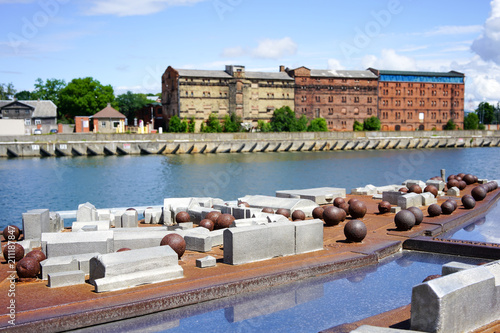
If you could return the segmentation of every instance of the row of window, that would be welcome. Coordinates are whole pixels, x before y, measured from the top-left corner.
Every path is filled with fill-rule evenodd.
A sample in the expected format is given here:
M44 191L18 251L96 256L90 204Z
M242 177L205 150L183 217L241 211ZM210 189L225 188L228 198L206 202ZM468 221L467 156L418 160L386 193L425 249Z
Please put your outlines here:
M420 83L419 86L421 88L425 88L429 86L424 83ZM405 85L409 88L413 88L414 86L414 84L412 83L408 83ZM398 82L395 84L397 85L395 86L399 88L402 87L402 83ZM438 86L434 83L433 83L429 85L431 88L435 88ZM389 82L384 82L383 85L383 87L389 87ZM445 88L445 89L449 87L449 85L444 83L443 88Z
M395 95L397 96L401 96L402 95L402 91L400 89L396 89L395 91ZM389 90L387 89L383 89L382 94L385 96L389 95ZM407 90L407 95L409 96L413 96L414 92L414 90ZM447 90L443 90L443 96L449 96L449 91ZM425 96L425 90L419 90L420 96ZM432 90L431 95L433 96L437 96L437 90ZM460 90L459 92L458 90L454 92L455 96L460 96Z
M358 103L360 102L360 98L357 96L355 96L353 100L354 103ZM342 96L341 99L342 103L347 103L347 96ZM334 101L333 95L328 97L328 102L333 103ZM307 102L307 96L301 96L301 102ZM320 103L321 101L321 96L316 96L315 99L316 102ZM372 103L373 101L372 97L367 97L367 103Z
M406 112L406 118L409 120L413 120L415 114L416 116L417 112ZM441 115L442 119L446 120L450 117L450 113L448 112L442 112ZM402 117L402 113L398 111L394 113L394 116L396 120L400 120ZM438 115L438 112L431 112L429 117L433 120L437 119ZM382 112L381 115L382 119L388 119L389 117L389 112ZM421 112L419 114L419 120L423 120L425 116L425 113ZM458 113L452 113L450 118L454 118L457 119L458 117Z
M25 119L25 124L26 126L30 126L31 124L31 119ZM41 123L41 119L35 119L35 125L40 125Z
M401 100L395 100L394 103L395 106L399 107L402 105ZM382 106L389 106L389 100L382 100ZM454 101L452 105L454 106L452 107L457 107L461 106L459 101ZM414 104L413 105L413 100L408 100L406 104L407 104L408 107L412 107ZM442 104L443 107L448 107L449 105L449 101L443 101ZM419 106L424 107L425 107L425 103L426 104L424 100L420 100L422 101L419 101ZM430 103L432 107L436 107L437 106L437 102L435 101L431 101Z
M13 113L17 114L20 114L20 110L18 109L13 110L16 111ZM9 114L9 111L11 110L3 110L4 115L5 114ZM26 114L30 114L30 110L25 110L24 113Z

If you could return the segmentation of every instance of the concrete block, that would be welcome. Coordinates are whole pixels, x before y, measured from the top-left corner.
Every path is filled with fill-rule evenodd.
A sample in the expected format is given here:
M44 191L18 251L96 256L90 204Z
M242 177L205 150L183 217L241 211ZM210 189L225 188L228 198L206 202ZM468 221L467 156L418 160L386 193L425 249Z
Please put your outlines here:
M55 257L44 260L40 263L41 267L42 280L48 280L48 274L53 273L71 271L79 270L78 261L72 256L62 256L58 257Z
M23 227L24 239L40 239L42 232L53 232L50 227L50 215L48 209L38 209L32 210L22 214Z
M98 226L96 225L85 225L83 226L76 231L79 232L83 232L94 231L98 231ZM85 222L78 222L81 223L87 223Z
M233 214L232 214L235 218L236 219L247 219L252 217L254 213L255 214L261 212L261 209L259 208L238 207L234 207L233 210Z
M30 253L28 252L32 251L33 247L37 247L38 246L33 246L32 243L34 241L27 239L26 240L18 241L17 243L23 247L24 249L25 254Z
M189 214L192 222L197 223L198 223L203 219L204 219L207 214L213 210L212 208L196 207L194 207L188 211Z
M113 231L90 231L84 232L46 233L42 234L42 247L45 251L47 258L88 253L92 252L105 253L113 252Z
M399 185L394 185L394 184L392 185L380 186L376 187L376 194L382 194L383 192L390 191L397 191L403 186Z
M211 239L212 247L217 246L223 245L223 241L224 237L223 238L224 231L225 229L221 229L217 230L211 231L209 235L210 235Z
M175 216L178 212L183 211L187 212L192 209L196 207L200 207L198 201L194 198L188 197L190 198L172 198L164 199L163 216L164 224L168 225L172 225L175 221Z
M242 264L271 258L268 252L269 239L269 235L267 232L267 226L259 226L261 225L238 228L233 228L225 229L223 236L224 238L224 263L234 265Z
M391 210L390 212L396 214L400 211L401 211L401 207L397 206L393 206L392 205Z
M435 186L438 190L439 191L443 191L445 186L445 182L437 180L429 180L426 182L426 186L430 185ZM424 188L421 189L424 190Z
M323 221L318 219L313 219L315 220L298 221L291 224L295 227L295 253L297 254L321 250L323 249Z
M369 195L371 196L377 194L377 187L373 185L369 184L371 185L366 185L365 187L361 187L357 188L351 190L351 194L356 195Z
M95 221L98 220L97 210L96 210L95 206L88 202L87 203L81 204L78 207L77 213L77 217L76 221L81 222L91 221Z
M403 192L395 191L387 191L382 193L382 200L387 201L392 205L397 205L398 203L399 198L403 196L404 194Z
M211 243L212 238L207 234L192 234L190 235L186 235L185 234L184 239L186 243L186 250L188 250L200 252L207 252L211 251L212 247L212 241Z
M445 276L446 275L452 274L460 271L477 267L476 265L467 264L458 262L450 262L448 263L443 265L442 267L442 271L441 275Z
M158 224L163 223L163 209L161 208L147 208L144 212L144 216L145 224Z
M346 198L346 192L345 188L321 187L323 188L315 188L299 190L286 190L276 191L276 197L281 198L297 198L309 200L314 202L318 204L325 204L330 203L337 197ZM252 207L254 206L249 203ZM282 208L287 208L286 206Z
M74 255L73 258L77 260L78 264L78 269L82 271L86 274L88 275L89 273L89 265L90 259L94 257L99 255L99 253L94 252L96 253L89 253L77 255Z
M406 209L410 207L420 207L422 204L422 199L421 195L414 193L407 193L398 198L398 202L397 205L403 209Z
M278 223L267 224L267 233L269 234L268 245L269 256L272 257L286 256L295 254L295 237L296 229L294 223L288 222L284 223L276 222Z
M216 258L211 256L207 256L205 257L200 259L196 259L196 267L201 268L205 268L212 267L216 266Z
M111 226L113 226L116 228L122 228L122 220L121 222L122 216L125 212L125 210L117 210L112 213L114 219L111 220Z
M80 284L85 284L85 273L79 269L74 271L70 271L53 273L48 273L48 287L52 288L57 287L62 287L75 285Z
M313 201L306 199L285 198L266 196L258 195L253 196L246 196L238 200L246 202L252 207L259 208L269 207L275 210L282 208L288 209L292 212L296 210L301 210L305 213L306 217L311 217L313 209L319 206L318 204Z
M55 212L49 212L49 218L50 230L52 231L46 231L48 232L58 232L64 229L64 219L62 219L59 213ZM44 232L46 232L45 231L41 231Z
M150 228L131 228L135 230L132 232L127 231L123 232L122 230L131 230L129 229L117 229L113 234L113 241L114 251L115 251L121 248L129 248L133 250L137 249L148 248L152 247L159 246L162 239L168 234L172 233L172 231L168 231L166 227L161 230L149 230Z
M178 223L177 226L182 230L188 230L193 228L193 222L184 222L182 223Z
M488 183L488 179L478 179L478 184L484 184Z
M496 283L500 277L500 262L493 263L464 270L432 280L414 287L412 292L411 313L411 329L420 331L441 333L448 332L468 332L473 331L498 319L500 314L500 287Z
M372 199L377 200L381 200L383 199L383 195L381 194L374 194L372 197Z
M97 220L100 221L107 221L111 220L111 211L108 209L98 209L97 212Z
M124 228L129 228L138 227L138 212L135 210L127 210L129 211L125 211L121 217L121 227Z
M437 198L435 198L433 194L429 192L426 192L419 194L421 198L421 205L424 206L428 206L432 204L437 203Z
M225 204L217 204L219 205L214 205L214 210L220 211L223 214L228 214L233 215L233 209L238 206L229 206Z
M101 292L124 289L139 285L160 282L182 277L183 275L183 270L178 264L178 255L168 246L159 246L155 247L100 255L95 257L90 260L90 281L95 287L96 292Z
M415 185L419 185L422 189L423 190L427 184L420 180L406 180L401 184L409 188L410 186Z
M235 220L231 226L232 227L245 227L253 225L264 225L269 223L267 218L249 218L245 219L239 219Z
M110 221L108 220L106 221L101 221L81 222L73 222L72 225L72 232L75 232L80 231L83 227L88 226L94 226L96 230L93 231L102 231L109 230L110 228ZM89 231L88 229L84 231Z
M199 204L200 207L207 208L211 208L213 205L213 198L209 197L194 197L196 198L192 198ZM223 200L218 199L221 201Z
M458 187L453 187L447 190L449 191L446 192L448 196L454 196L459 197L460 195L460 191Z

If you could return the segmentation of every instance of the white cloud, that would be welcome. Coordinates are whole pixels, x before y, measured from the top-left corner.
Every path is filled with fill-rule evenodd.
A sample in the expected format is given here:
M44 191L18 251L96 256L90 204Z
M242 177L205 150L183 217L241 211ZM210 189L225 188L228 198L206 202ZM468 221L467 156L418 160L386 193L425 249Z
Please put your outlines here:
M296 54L298 46L290 37L286 37L281 39L276 40L270 39L266 39L262 40L256 48L252 50L252 54L255 58L272 59L279 59L287 56Z
M336 59L330 58L332 59L328 59L328 69L337 70L343 70L346 68L340 63L341 62Z
M154 14L164 10L166 7L191 5L206 0L145 0L141 1L131 0L92 0L91 2L93 6L87 10L87 15L107 15L126 16L145 15Z
M243 56L249 52L242 47L238 46L236 47L228 48L224 49L221 55L223 57L229 57L227 58L235 57L239 57Z
M500 64L500 0L493 0L491 3L492 10L489 17L486 22L484 26L484 30L481 36L474 41L471 47L471 49L483 59L483 60L496 62L496 64Z
M407 70L412 71L417 70L417 65L416 61L412 58L404 56L397 54L395 50L391 49L385 49L381 51L380 57L373 55L369 55L365 56L362 60L362 64L364 68L370 67L388 70Z
M450 35L474 34L481 32L483 26L479 25L470 25L468 26L443 26L437 27L431 31L425 33L423 34L427 36Z

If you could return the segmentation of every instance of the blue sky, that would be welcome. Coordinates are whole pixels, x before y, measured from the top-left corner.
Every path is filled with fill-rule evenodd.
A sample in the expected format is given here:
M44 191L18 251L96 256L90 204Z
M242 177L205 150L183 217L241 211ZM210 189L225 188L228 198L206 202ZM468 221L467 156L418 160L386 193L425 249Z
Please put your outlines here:
M279 65L295 68L303 65L315 69L365 69L369 67L400 70L444 71L455 70L466 73L466 110L484 100L497 103L500 99L500 0L441 0L437 1L419 0L359 0L355 1L321 0L298 1L294 0L143 0L0 0L0 83L12 82L17 90L32 90L36 79L58 78L68 81L74 78L91 76L103 83L113 85L116 95L130 90L136 92L161 92L160 77L167 67L223 70L225 64L244 64L248 70L277 71Z

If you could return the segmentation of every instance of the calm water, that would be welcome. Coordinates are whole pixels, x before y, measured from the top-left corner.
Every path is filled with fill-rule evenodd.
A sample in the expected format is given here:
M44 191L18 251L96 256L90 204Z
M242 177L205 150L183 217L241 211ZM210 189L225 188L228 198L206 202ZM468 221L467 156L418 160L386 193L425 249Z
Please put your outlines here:
M464 172L477 174L481 178L500 179L500 148L474 148L470 149L437 149L398 151L297 152L287 153L264 153L197 155L55 158L0 159L0 229L11 223L21 226L21 214L30 209L47 208L52 211L63 210L76 210L79 203L90 202L98 208L156 205L161 205L166 197L209 196L230 200L249 194L274 195L276 190L295 189L329 186L351 188L369 184L382 185L401 182L408 178L424 180L437 175L442 168L447 169L447 174Z
M132 319L94 327L77 332L165 332L171 333L182 332L315 332L346 323L352 322L406 305L410 303L412 287L431 274L441 274L441 266L451 261L456 261L473 264L479 264L480 260L433 254L409 252L405 251L385 259L379 264L343 273L313 278L264 291L246 294Z

